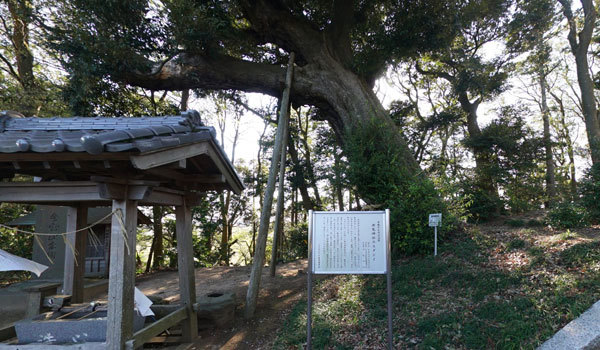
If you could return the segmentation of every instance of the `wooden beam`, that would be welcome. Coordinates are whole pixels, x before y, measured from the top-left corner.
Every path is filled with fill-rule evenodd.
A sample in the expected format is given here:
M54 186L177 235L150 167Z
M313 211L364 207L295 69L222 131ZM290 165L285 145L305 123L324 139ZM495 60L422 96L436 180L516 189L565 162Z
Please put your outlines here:
M157 181L139 180L135 179L119 178L103 176L91 176L89 180L100 183L110 183L128 185L139 185L156 186L160 186L161 182Z
M163 150L153 151L136 155L132 155L130 158L134 167L143 170L153 168L184 159L190 158L198 155L207 153L210 145L206 142L201 143L190 144Z
M144 200L150 195L152 191L152 187L145 185L126 185L110 183L97 183L98 190L100 197L108 199L119 199L140 200Z
M75 262L73 278L72 303L83 303L84 299L84 285L85 265L87 242L88 234L88 230L76 232L75 239L75 249L77 254L75 258ZM81 205L77 207L77 230L87 226L88 208Z
M239 194L243 191L243 185L240 184L234 169L231 169L234 173L233 174L230 172L230 167L225 164L229 164L228 160L223 157L220 153L211 148L210 147L208 154L211 158L219 170L225 177L228 183L231 187L234 193Z
M180 299L187 311L188 318L182 324L182 336L184 342L192 342L198 335L197 316L192 304L196 303L195 277L193 256L192 227L192 218L191 209L185 202L181 205L176 207L176 225L178 264Z
M188 317L188 311L186 307L181 307L162 318L135 333L132 339L126 342L126 349L131 350L142 347L144 343L148 342L154 337L164 331L172 327Z
M145 199L140 201L142 205L164 205L175 206L182 205L183 201L183 195L162 191L158 188L155 188Z
M96 183L84 181L67 181L63 182L12 182L0 183L0 202L25 203L43 203L47 202L56 203L66 203L96 201L102 201L97 188Z
M130 339L133 333L134 291L137 211L137 202L129 200L113 200L113 210L120 209L123 216L122 221L126 227L123 233L123 228L117 214L112 216L110 255L107 330L106 340L108 349L123 349L126 341Z

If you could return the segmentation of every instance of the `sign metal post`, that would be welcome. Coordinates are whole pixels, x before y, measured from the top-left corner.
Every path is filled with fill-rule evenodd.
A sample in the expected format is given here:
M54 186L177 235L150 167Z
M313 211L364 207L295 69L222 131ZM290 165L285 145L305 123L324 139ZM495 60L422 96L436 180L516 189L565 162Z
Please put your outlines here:
M440 213L436 213L434 214L430 214L429 217L429 225L430 227L434 227L434 256L437 256L437 229L441 224L442 218L442 214Z
M307 302L307 349L312 349L312 294L313 274L386 274L387 284L388 335L388 348L393 350L392 301L391 242L390 237L390 212L388 208L384 211L346 212L319 212L309 211L308 246L308 262L307 281L308 285Z

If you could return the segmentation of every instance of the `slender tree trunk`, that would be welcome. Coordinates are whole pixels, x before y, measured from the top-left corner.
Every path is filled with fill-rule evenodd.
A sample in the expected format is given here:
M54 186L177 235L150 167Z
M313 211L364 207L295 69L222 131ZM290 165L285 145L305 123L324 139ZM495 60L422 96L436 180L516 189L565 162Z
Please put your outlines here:
M278 167L277 167L281 152L285 125L289 116L287 115L292 79L294 57L294 53L291 53L288 65L288 72L286 78L286 83L281 103L280 114L275 141L265 196L262 209L259 229L249 284L246 298L245 317L251 319L254 315L260 284L262 274L263 260L265 256L265 251L268 232L270 222L273 194L275 187L275 178Z
M190 94L190 90L189 89L185 89L181 92L180 111L187 111Z
M279 241L283 232L284 225L283 221L284 201L285 201L284 190L285 175L286 163L287 147L289 135L289 105L283 105L283 102L281 108L288 108L288 111L280 112L288 117L283 121L285 122L281 144L281 158L279 164L279 168L278 195L275 219L273 239L270 267L270 274L273 278L275 276L278 252ZM292 70L293 61L292 60L288 69Z
M338 205L339 211L344 211L343 194L343 190L341 176L341 164L340 157L334 149L334 165L335 179L334 184Z
M548 208L554 205L556 195L555 190L555 175L553 155L552 146L552 142L550 132L550 113L547 102L547 93L546 74L541 67L539 74L539 82L541 93L541 104L543 124L543 136L545 151L546 175L545 173L546 187L546 198L545 207Z
M153 235L149 253L148 256L147 262L146 263L145 272L148 273L151 269L154 251L156 243L156 235Z
M304 172L304 167L300 163L299 156L296 148L292 138L289 144L289 150L290 158L293 164L296 171L296 182L302 198L302 204L305 211L313 210L316 206L309 193Z
M164 211L162 207L158 206L153 206L153 227L155 239L154 254L153 269L158 270L163 265L164 261L164 254L163 231L163 226L162 222L164 215Z
M568 22L569 28L568 38L570 46L576 62L576 71L581 94L582 107L585 120L586 131L590 148L591 157L593 165L600 164L600 120L597 113L597 107L594 92L594 84L590 74L590 69L587 56L589 47L593 34L597 14L594 1L590 0L581 0L584 15L583 22L583 26L579 32L577 28L578 24L578 19L574 17L571 8L571 2L567 0L559 0L562 6L564 15Z
M226 265L224 266L229 266L229 253L228 244L230 239L228 213L228 200L225 193L221 193L220 195L222 230L220 249L221 253L221 261Z
M566 111L562 99L557 95L551 92L550 93L555 101L559 108L560 115L559 122L560 127L563 141L564 141L567 147L567 152L569 159L570 185L571 199L575 199L577 196L577 191L576 172L574 150L573 142L570 136L570 132L566 120Z

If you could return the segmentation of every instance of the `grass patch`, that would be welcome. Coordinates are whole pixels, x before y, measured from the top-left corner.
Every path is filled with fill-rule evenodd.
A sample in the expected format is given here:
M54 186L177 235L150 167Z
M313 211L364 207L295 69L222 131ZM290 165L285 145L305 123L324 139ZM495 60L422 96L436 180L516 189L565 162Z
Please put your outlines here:
M526 223L524 220L520 219L509 219L505 221L505 223L506 225L512 227L523 227L527 224Z
M510 236L499 237L495 227L487 231L484 225L463 236L440 245L438 257L414 257L393 265L394 347L404 349L534 349L572 319L578 316L600 298L600 291L597 287L600 283L600 241L577 243L571 240L558 246L551 241L536 239L547 235L530 228L515 238ZM327 283L320 283L314 290L316 301L314 308L313 345L327 349L386 348L386 285L384 276L338 276L330 281L339 287L338 293L330 293ZM291 314L278 337L275 349L299 349L306 340L306 303L302 302ZM512 268L503 260L527 257L531 263Z
M512 250L516 250L525 248L526 244L526 241L522 239L518 238L512 240L508 243L507 248L509 251Z

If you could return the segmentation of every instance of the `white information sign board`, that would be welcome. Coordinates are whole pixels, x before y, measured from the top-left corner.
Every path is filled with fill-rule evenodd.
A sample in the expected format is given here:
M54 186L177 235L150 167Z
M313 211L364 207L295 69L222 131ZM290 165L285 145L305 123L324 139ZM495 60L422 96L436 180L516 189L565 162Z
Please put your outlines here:
M434 214L429 214L429 226L432 227L436 227L441 226L442 216L442 214L440 213L436 213Z
M389 236L386 211L368 211L326 212L314 211L312 219L312 273L317 274L385 274L387 270L387 260Z

